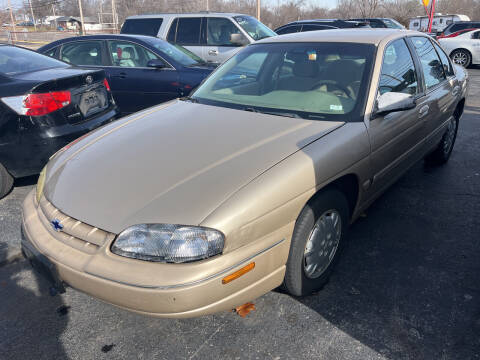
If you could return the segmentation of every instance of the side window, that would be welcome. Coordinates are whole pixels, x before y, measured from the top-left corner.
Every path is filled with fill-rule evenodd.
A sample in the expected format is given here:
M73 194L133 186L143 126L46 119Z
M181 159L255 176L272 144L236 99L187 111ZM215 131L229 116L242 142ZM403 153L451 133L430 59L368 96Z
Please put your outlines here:
M474 32L472 35L472 39L480 39L480 31L476 31L478 32Z
M44 53L44 55L51 57L54 57L55 59L56 52L58 48L59 47L55 47L51 49Z
M171 43L175 43L176 39L177 28L178 24L178 18L176 18L172 23L169 30L167 38L167 41Z
M434 42L434 46L439 56L443 66L445 74L448 76L453 76L454 74L453 66L452 65L448 57L442 49L435 43Z
M199 18L178 18L178 22L175 43L182 45L190 45L192 46L200 44L201 28L201 23L202 19L198 17Z
M129 42L123 41L114 41L112 40L108 42L108 46L109 52L111 56L113 66L128 67L147 67L148 60L159 59L157 55L141 46L137 44Z
M446 76L444 72L442 64L432 44L428 38L424 37L411 37L412 41L414 45L416 52L420 60L423 71L425 82L426 88L427 90L431 88L445 80L446 80Z
M141 19L127 19L124 23L121 29L121 34L136 34L143 35L152 36L156 37L163 21L163 18L143 18Z
M232 34L241 34L243 38L243 35L240 31L229 19L225 18L220 18L208 17L207 20L207 44L213 46L239 46L239 44L232 43Z
M369 26L372 28L385 28L384 24L382 22L374 20L370 20L369 22Z
M61 51L60 60L76 65L87 65L100 66L103 64L102 57L102 41L79 41L77 42L69 43L63 45Z
M320 25L303 25L302 32L312 31L323 30L333 29L335 27Z
M404 40L400 39L393 42L385 49L379 85L379 91L381 95L388 92L396 92L414 95L419 92L417 78L417 73L409 50Z
M277 34L281 35L284 34L295 33L300 31L301 30L301 26L297 25L290 25L292 26L288 26L284 27L278 31L277 30Z

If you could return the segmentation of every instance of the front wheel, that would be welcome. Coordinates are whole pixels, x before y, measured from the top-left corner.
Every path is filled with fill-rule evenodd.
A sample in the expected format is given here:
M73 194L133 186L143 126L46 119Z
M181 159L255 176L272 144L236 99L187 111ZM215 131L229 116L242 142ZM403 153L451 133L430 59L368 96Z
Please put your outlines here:
M0 164L0 199L1 199L11 190L13 183L13 178L7 171L3 166L4 165Z
M305 296L323 287L331 274L339 258L344 246L349 220L349 207L345 196L339 191L335 189L329 189L320 193L304 207L296 223L292 238L283 287L291 294L297 296Z
M458 49L458 50L453 51L450 56L453 62L456 64L463 66L464 68L468 68L471 64L472 58L470 53L466 50L462 49Z
M434 165L438 165L445 164L449 159L453 150L453 149L457 134L459 121L456 117L452 117L449 122L442 139L435 150L426 157L427 163Z

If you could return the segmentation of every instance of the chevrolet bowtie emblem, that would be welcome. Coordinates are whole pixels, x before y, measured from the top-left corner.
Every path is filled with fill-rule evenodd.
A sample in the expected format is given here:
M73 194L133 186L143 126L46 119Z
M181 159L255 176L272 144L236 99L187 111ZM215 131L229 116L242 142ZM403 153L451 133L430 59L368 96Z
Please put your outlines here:
M54 230L58 232L63 231L61 230L65 227L61 224L60 220L56 219L55 219L51 221L51 224Z

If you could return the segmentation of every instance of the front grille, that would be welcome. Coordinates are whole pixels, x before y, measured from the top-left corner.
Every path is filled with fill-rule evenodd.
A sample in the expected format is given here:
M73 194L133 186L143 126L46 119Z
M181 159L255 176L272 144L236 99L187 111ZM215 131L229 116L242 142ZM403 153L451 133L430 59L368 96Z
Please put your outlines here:
M85 253L92 254L96 252L102 245L113 240L115 236L115 234L102 230L79 221L64 214L56 208L43 195L39 204L38 211L39 217L46 229L50 232L53 237L62 242ZM58 220L62 227L61 231L56 231L52 223L52 222Z

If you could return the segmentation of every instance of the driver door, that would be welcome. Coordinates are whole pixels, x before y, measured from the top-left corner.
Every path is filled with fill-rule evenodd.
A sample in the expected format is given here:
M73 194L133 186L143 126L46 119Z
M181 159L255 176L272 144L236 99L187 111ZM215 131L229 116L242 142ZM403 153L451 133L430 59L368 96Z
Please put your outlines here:
M423 145L426 134L426 121L429 115L429 109L426 98L423 94L419 73L416 67L409 49L404 39L397 39L385 47L377 97L388 92L396 92L409 94L415 98L417 103L415 108L408 110L390 113L384 116L372 117L368 130L371 144L371 162L373 174L371 188L373 195L380 192L396 180L411 164L420 159L423 153Z

